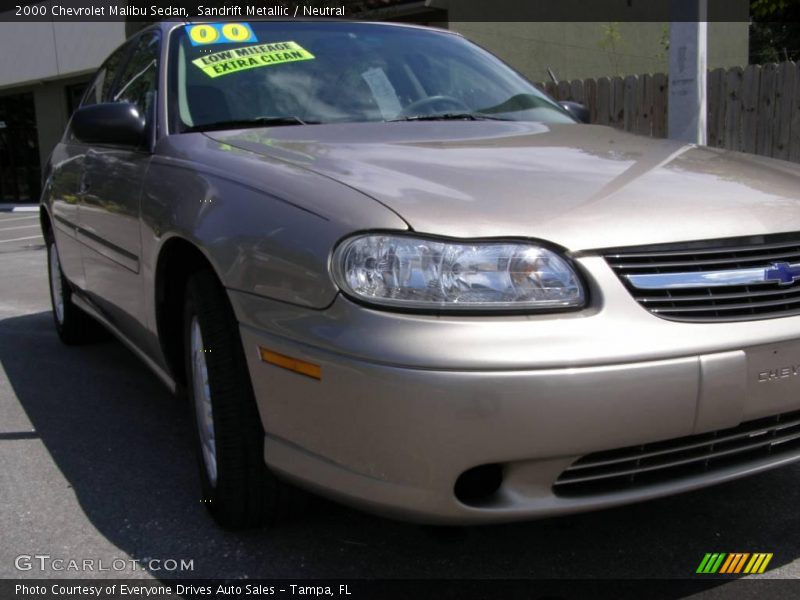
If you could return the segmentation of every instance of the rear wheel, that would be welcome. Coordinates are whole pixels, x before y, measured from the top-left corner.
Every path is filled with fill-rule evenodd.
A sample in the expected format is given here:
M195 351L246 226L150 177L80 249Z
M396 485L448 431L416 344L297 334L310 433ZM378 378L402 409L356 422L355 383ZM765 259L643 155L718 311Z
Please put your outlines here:
M53 316L56 330L63 343L73 345L94 341L98 339L101 326L73 303L73 293L71 287L62 270L57 247L53 238L49 236L47 243L49 284Z
M251 385L237 322L225 292L213 273L201 270L189 278L184 313L184 339L187 394L191 402L203 497L202 501L219 524L228 528L255 527L271 523L287 515L293 503L293 491L289 485L277 479L266 467L263 456L264 434Z

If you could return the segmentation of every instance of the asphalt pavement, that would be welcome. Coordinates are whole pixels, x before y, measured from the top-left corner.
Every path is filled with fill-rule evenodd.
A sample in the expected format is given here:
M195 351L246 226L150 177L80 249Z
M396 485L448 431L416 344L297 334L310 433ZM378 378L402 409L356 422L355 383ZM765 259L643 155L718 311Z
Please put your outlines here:
M199 501L196 465L190 442L188 412L129 351L114 339L88 346L66 347L59 342L53 327L46 279L46 256L36 213L0 212L0 578L35 577L352 578L691 578L706 552L774 552L769 570L761 578L800 578L800 466L795 465L697 492L600 512L509 525L460 528L431 528L379 518L324 501L313 502L309 514L271 529L239 533L221 530L214 524ZM55 569L52 560L100 560L114 569L90 573ZM169 570L170 561L192 561L192 570ZM22 557L48 555L46 567ZM118 571L121 561L140 560ZM715 591L722 597L727 579Z

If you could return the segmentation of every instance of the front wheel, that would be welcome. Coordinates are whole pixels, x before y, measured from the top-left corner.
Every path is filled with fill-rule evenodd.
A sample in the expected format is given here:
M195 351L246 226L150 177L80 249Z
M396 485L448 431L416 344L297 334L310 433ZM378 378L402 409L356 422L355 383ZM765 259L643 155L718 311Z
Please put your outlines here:
M203 495L201 499L217 522L224 527L237 529L270 524L288 513L293 504L290 486L277 479L266 467L263 456L264 434L253 393L236 319L225 292L212 272L202 271L191 276L188 282L184 314L184 335L186 387L192 408L196 444Z
M74 304L72 289L62 270L57 247L54 239L50 235L47 241L49 285L54 322L57 333L62 342L68 345L75 345L95 341L100 338L101 326L93 319Z

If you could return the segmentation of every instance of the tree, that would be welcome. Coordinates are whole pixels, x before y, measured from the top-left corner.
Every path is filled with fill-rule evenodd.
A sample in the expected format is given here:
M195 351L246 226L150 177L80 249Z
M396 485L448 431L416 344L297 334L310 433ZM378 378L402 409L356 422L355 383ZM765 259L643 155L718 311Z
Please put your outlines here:
M751 14L749 60L751 64L760 64L790 60L800 60L800 0L751 0L750 6Z

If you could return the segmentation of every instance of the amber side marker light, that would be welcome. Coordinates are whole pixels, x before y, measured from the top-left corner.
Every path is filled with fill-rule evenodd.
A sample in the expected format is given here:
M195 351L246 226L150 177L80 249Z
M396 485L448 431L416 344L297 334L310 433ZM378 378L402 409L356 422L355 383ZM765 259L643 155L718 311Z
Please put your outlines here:
M296 372L314 379L321 380L321 366L271 351L263 347L259 347L260 357L265 362L292 371Z

